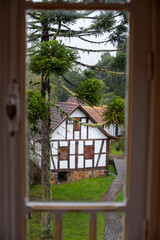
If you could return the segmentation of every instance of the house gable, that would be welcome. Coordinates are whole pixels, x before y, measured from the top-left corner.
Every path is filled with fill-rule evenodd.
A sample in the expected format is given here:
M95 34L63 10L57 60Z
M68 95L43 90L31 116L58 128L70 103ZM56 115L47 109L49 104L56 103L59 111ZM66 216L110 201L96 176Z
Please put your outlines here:
M51 135L51 139L59 139L63 140L76 139L95 139L99 138L104 139L109 138L109 136L106 131L102 128L95 128L82 125L80 125L76 122L70 121L72 120L67 120L67 116L53 131ZM92 123L97 123L91 116L87 115L86 114L85 110L82 107L78 106L70 115L70 117L74 118L79 121L85 123L89 123L94 124Z
M51 157L51 168L54 172L75 171L90 170L102 168L102 169L106 169L108 165L109 136L99 128L94 128L90 126L79 125L78 123L71 120L66 117L54 130L51 135L52 150ZM82 106L78 105L70 114L69 116L81 122L86 123L97 123L86 111Z

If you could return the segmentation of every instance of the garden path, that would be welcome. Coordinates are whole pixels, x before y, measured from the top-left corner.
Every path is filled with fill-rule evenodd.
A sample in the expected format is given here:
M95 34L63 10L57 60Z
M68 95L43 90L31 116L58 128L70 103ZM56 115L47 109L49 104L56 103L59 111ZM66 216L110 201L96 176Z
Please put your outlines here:
M115 157L113 158L117 173L117 176L113 182L110 186L107 191L103 196L101 200L102 201L112 202L115 201L118 195L121 191L123 188L125 177L125 161L126 160ZM106 224L105 231L104 240L118 240L123 239L122 232L123 234L123 215L122 215L118 212L106 212L105 215Z

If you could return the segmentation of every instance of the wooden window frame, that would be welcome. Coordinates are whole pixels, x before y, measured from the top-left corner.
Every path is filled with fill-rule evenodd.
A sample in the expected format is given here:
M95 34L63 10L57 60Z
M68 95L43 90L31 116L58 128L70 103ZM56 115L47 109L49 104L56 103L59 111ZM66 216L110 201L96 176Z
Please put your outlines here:
M125 211L127 215L128 225L126 239L132 240L138 240L148 232L148 239L158 239L160 236L159 228L160 222L159 191L160 187L159 180L160 176L159 159L160 155L159 150L159 141L160 131L157 127L160 120L160 115L158 110L160 99L160 83L159 79L160 73L159 64L160 48L159 50L160 38L158 22L159 18L159 2L156 0L134 0L130 3L119 4L107 3L99 3L96 0L91 4L76 3L72 4L60 2L54 3L32 3L31 1L25 2L21 0L12 0L10 1L1 1L0 15L3 21L0 24L1 28L2 44L0 44L0 50L2 58L0 59L2 68L1 70L2 83L0 91L0 104L2 111L2 117L0 121L2 141L0 152L2 158L0 172L1 179L0 184L0 189L3 195L0 199L0 208L1 212L0 225L1 238L8 240L26 239L25 214L31 210L45 210L54 211L56 215L56 239L60 240L62 235L62 228L61 217L63 211L88 211L91 215L91 221L90 228L91 230L90 239L96 239L95 234L95 211ZM126 200L122 204L104 203L78 203L74 204L62 203L57 203L39 204L26 201L25 164L25 103L25 88L24 81L25 59L24 55L25 49L25 16L24 14L26 9L68 9L118 10L122 11L127 10L131 12L131 21L130 50L129 56L130 60L129 87L130 96L128 102L128 157L126 190L127 188ZM6 99L8 95L8 84L15 79L19 86L21 102L21 112L19 129L12 137L8 129L8 125L6 113ZM151 30L151 19L155 25ZM149 228L145 229L148 221ZM151 64L153 59L156 65ZM154 77L152 74L154 69Z

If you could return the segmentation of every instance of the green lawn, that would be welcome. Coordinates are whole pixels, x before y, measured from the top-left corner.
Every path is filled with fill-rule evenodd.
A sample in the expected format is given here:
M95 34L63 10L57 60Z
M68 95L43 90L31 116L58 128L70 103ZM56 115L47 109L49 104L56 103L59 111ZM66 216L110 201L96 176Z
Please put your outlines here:
M121 149L118 151L117 152L116 148L118 145L118 141L113 141L115 142L111 142L109 145L109 153L115 155L124 155L124 153Z
M85 179L70 183L67 183L59 185L52 185L51 190L52 195L52 199L58 201L64 200L65 201L99 201L110 185L113 181L115 177L115 171L113 166L109 166L109 176L105 177L93 178ZM88 240L89 226L89 214L80 212L78 213L73 212L71 213L65 213L63 221L63 240ZM41 231L41 217L40 213L35 212L31 214L31 218L29 221L29 240L39 240ZM98 240L104 239L105 222L105 218L103 214L99 213L97 217L98 225L98 230L97 228L98 236L97 234ZM40 197L42 190L41 185L36 185L30 188L30 196L35 196ZM54 216L52 216L52 231L54 236Z
M115 201L118 202L123 202L124 198L124 187L117 197Z
M124 187L122 190L118 195L115 201L116 202L123 202L124 198ZM125 215L124 212L120 212L121 217L123 217L124 219Z

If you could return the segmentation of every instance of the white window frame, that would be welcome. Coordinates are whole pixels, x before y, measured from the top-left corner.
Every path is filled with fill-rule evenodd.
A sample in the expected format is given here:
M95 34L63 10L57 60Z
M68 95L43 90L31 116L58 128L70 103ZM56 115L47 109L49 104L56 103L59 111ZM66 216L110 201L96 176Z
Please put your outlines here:
M26 239L25 215L31 208L37 210L54 210L57 216L56 225L57 234L56 239L60 240L62 232L61 213L65 210L75 210L89 211L91 214L91 222L90 226L91 232L90 239L96 239L95 228L95 215L96 211L125 211L128 219L128 227L126 233L126 239L132 240L138 240L145 236L146 232L146 222L149 220L149 239L159 239L151 237L160 235L156 229L159 224L158 201L160 193L153 197L153 187L155 184L154 191L159 189L158 177L160 172L158 161L159 155L158 147L153 144L160 139L155 129L156 124L160 117L157 113L158 110L157 99L160 100L160 89L158 81L159 77L158 56L160 50L158 50L160 37L155 37L158 30L156 23L158 16L157 7L159 4L157 0L134 0L130 3L118 4L109 4L99 3L95 0L92 4L86 5L85 9L129 10L131 14L130 54L129 55L130 64L129 81L129 99L128 104L129 108L128 115L128 151L127 180L126 184L127 190L127 197L124 203L119 204L109 203L57 203L41 204L27 203L25 195L26 188L25 179L25 108L25 82L24 84L25 64L24 54L25 50L25 17L24 13L26 8L38 9L65 9L66 3L59 2L54 4L25 2L22 0L7 0L0 3L0 31L1 35L0 54L1 52L0 64L2 68L0 71L2 77L0 92L0 109L2 109L2 116L0 119L1 136L0 153L1 158L0 177L0 190L1 194L0 203L0 237L5 240L19 240ZM8 123L6 113L6 102L8 94L8 84L15 79L19 86L21 102L21 114L19 130L13 137L8 130ZM152 76L152 49L156 52L153 58L155 61L155 77ZM153 21L155 24L155 29L151 33L151 6L153 9ZM69 8L84 9L84 4L72 4ZM150 223L152 219L155 225ZM154 215L151 210L153 206Z

